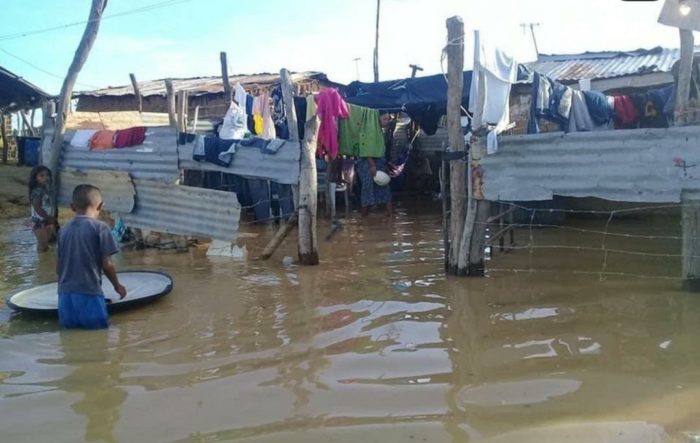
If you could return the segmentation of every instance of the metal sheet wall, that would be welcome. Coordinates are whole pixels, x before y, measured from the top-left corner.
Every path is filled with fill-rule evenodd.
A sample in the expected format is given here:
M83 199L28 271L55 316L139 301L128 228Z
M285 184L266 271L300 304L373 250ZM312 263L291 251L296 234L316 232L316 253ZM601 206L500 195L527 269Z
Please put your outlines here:
M235 193L229 192L160 183L148 180L134 180L137 195L135 208L132 213L121 216L127 226L180 235L188 235L227 241L234 241L238 235L241 207Z
M613 130L609 131L565 134L561 133L552 133L503 137L499 142L499 150L496 154L484 157L481 162L484 172L484 195L489 200L522 201L549 200L555 195L575 197L594 197L615 201L638 202L680 202L682 191L688 198L700 194L700 126L657 129Z

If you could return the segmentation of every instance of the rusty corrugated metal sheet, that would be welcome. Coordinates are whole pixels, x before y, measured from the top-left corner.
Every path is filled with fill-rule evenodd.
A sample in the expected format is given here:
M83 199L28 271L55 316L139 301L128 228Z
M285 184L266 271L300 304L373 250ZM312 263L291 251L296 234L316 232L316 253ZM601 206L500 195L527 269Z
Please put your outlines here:
M61 162L62 167L80 170L108 170L129 172L133 178L155 180L166 182L174 182L179 176L179 167L174 132L169 128L148 128L144 144L136 147L101 151L90 151L86 148L74 147L68 143L72 138L73 132L67 131Z
M234 241L237 237L239 226L241 207L235 193L161 183L148 180L134 180L137 196L135 209L132 213L121 215L126 226L180 235L188 235L227 241Z
M448 132L446 127L439 127L434 135L431 136L427 135L421 131L417 138L417 144L418 148L422 151L437 151L441 152L443 149L443 143L446 144L448 143Z
M679 49L656 48L649 50L642 50L626 52L592 52L580 54L564 55L541 55L539 61L525 64L530 70L544 74L555 80L562 81L577 81L581 79L601 79L641 74L656 73L670 73L674 63L679 59Z
M595 197L613 201L638 202L680 202L682 192L691 197L700 196L700 133L700 126L663 129L642 129L576 133L550 133L504 137L499 140L499 152L481 159L484 172L484 193L487 200L520 201L550 200L554 195L574 197Z
M221 77L198 77L194 78L172 78L174 91L188 91L191 95L214 94L224 92ZM247 89L279 83L280 79L279 74L261 73L263 74L229 76L232 87L238 82ZM112 87L90 91L82 91L73 95L77 96L121 96L134 94L132 84ZM145 97L157 95L166 96L164 79L138 82L141 95ZM316 78L325 78L325 74L313 71L292 73L292 81L301 81Z
M130 213L134 209L135 203L135 192L134 185L131 178L127 172L105 171L94 170L78 171L71 169L63 169L60 174L59 203L65 205L71 204L73 188L81 184L90 184L100 188L103 198L105 210L121 213Z
M286 142L275 155L263 154L258 148L244 147L238 148L229 167L225 168L212 163L193 161L193 144L184 145L179 147L179 165L183 169L224 172L250 178L258 178L270 180L283 184L299 184L301 146L299 142Z

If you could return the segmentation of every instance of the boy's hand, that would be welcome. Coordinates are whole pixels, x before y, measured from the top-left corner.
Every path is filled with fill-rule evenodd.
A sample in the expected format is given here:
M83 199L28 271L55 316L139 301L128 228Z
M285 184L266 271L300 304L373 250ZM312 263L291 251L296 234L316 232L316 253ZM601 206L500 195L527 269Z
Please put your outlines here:
M127 291L125 287L120 284L118 284L114 286L114 290L116 291L119 296L119 298L120 300L125 298L127 294Z

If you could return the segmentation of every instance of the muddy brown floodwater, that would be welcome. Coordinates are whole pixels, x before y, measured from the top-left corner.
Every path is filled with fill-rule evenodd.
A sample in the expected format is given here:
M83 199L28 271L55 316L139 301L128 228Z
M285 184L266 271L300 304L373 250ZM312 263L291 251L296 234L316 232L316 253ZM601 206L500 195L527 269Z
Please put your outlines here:
M601 251L535 248L493 255L487 279L456 279L444 277L439 214L400 209L392 223L378 216L365 221L352 218L331 242L320 241L321 265L310 269L284 265L282 257L296 255L292 240L268 263L207 258L201 247L182 254L152 250L123 252L118 259L120 268L164 270L175 278L174 292L158 303L113 317L108 332L59 331L55 321L31 318L0 307L0 440L4 442L329 442L630 442L688 442L700 433L700 297L680 292L678 239L631 240L623 237L609 239L607 259ZM21 220L0 226L0 293L53 279L53 253L37 258L31 233ZM559 245L600 245L599 234L559 229L522 230L517 233L518 244ZM678 217L658 217L645 221L621 220L611 224L610 232L678 236ZM248 249L258 252L272 233L271 227L246 227ZM573 220L569 226L597 230L600 220ZM616 254L621 249L655 252L656 256ZM595 274L605 259L605 279ZM633 275L652 275L671 278L641 278ZM329 226L321 224L321 240Z

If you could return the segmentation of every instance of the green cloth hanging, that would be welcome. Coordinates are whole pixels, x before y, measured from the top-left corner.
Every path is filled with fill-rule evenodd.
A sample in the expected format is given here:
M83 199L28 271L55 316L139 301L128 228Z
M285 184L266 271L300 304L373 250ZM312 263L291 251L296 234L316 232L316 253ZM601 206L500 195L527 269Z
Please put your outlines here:
M349 104L349 117L345 119L339 119L340 154L348 156L382 158L385 152L384 136L379 121L379 111L351 104Z

